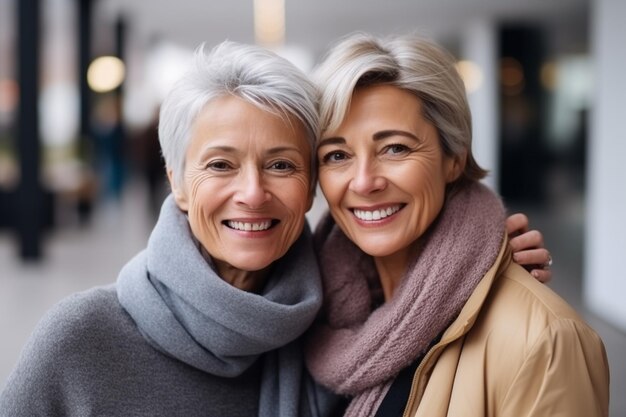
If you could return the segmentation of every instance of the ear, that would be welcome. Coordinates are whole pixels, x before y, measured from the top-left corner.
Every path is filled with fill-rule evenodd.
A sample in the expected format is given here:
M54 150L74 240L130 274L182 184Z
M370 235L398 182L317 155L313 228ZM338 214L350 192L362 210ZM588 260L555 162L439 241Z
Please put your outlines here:
M174 179L174 175L172 169L167 169L167 175L173 195L178 207L183 211L186 212L188 211L188 202L186 193L182 186L177 185L176 181Z
M467 154L463 153L462 155L458 155L447 157L445 157L444 167L445 171L446 183L451 183L455 181L460 177L464 170L466 163L466 158Z

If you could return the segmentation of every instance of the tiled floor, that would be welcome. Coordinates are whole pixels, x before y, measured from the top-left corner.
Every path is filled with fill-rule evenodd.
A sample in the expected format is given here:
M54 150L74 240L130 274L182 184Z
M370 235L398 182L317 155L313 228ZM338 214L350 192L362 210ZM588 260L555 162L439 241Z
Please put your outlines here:
M17 259L14 238L5 231L0 231L0 329L2 336L0 343L0 385L3 385L17 358L22 345L39 319L49 307L63 297L73 292L114 281L120 268L134 253L143 248L153 221L146 204L145 194L142 188L135 186L127 190L120 204L106 204L98 209L91 225L84 228L76 226L67 227L48 236L45 246L45 261L35 265L24 265ZM533 226L541 229L556 261L553 268L555 277L550 285L580 311L598 332L605 342L611 368L611 417L626 417L626 334L617 330L585 310L581 301L582 203L570 200L560 205L541 209L522 207L529 215ZM321 206L315 206L314 211L319 211Z

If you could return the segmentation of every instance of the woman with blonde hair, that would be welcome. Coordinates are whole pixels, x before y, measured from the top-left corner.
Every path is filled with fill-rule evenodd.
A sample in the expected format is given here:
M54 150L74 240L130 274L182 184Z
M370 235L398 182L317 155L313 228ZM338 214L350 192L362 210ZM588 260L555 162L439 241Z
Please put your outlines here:
M602 341L569 305L513 261L505 227L505 207L497 195L478 181L487 173L476 162L471 151L471 116L463 85L450 54L432 42L411 35L383 39L357 33L335 46L317 72L317 82L322 92L320 113L323 133L317 147L320 185L332 214L321 222L316 238L324 286L324 305L321 317L309 335L306 358L309 371L318 382L349 399L345 416L606 416L608 411L608 364Z

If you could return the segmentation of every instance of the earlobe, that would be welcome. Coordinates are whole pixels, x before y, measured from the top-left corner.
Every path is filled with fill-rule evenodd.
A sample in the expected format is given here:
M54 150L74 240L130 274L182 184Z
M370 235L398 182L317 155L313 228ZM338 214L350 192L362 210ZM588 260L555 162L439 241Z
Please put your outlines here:
M182 188L177 185L174 179L174 175L172 169L167 169L167 175L173 195L177 205L182 211L187 212L188 210L188 203L186 194Z

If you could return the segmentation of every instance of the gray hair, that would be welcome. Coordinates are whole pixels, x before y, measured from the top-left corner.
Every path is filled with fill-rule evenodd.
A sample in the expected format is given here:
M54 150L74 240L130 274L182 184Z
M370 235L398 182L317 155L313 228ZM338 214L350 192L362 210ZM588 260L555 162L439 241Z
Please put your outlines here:
M185 167L185 156L190 140L192 126L201 111L211 100L228 95L234 95L264 110L285 118L293 115L304 126L311 149L311 187L313 191L316 178L315 144L319 135L319 116L317 106L317 92L313 83L298 69L292 63L272 52L261 47L225 41L207 53L203 43L195 52L192 66L174 86L161 105L159 121L159 140L167 168L173 171L175 184L181 184Z
M462 180L476 181L486 176L486 171L477 164L471 152L472 128L470 111L463 82L455 67L455 60L451 54L433 42L414 35L396 36L384 39L365 34L357 33L346 38L335 46L315 72L315 79L321 91L320 110L321 131L336 130L347 115L354 90L359 87L382 84L391 85L412 93L422 101L423 116L437 128L441 146L446 156L460 156L467 155Z

